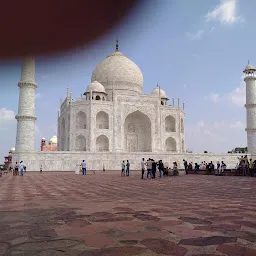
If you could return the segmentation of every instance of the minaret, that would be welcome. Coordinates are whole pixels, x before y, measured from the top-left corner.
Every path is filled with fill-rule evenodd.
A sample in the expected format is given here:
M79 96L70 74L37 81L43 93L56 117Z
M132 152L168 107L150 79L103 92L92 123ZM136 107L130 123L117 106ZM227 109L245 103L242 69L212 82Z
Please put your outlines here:
M256 157L256 86L255 82L256 78L255 74L256 70L248 61L248 65L245 68L244 72L245 76L244 80L246 84L246 102L245 106L246 108L247 124L247 128L245 129L247 133L247 147L248 153L252 154L251 155L254 160Z
M36 119L35 112L35 90L37 87L35 80L35 59L32 57L26 57L23 61L22 65L21 78L20 82L17 84L20 88L19 97L19 102L18 113L16 116L17 121L16 144L16 153L23 152L33 152L35 148L34 149L35 131L35 123Z

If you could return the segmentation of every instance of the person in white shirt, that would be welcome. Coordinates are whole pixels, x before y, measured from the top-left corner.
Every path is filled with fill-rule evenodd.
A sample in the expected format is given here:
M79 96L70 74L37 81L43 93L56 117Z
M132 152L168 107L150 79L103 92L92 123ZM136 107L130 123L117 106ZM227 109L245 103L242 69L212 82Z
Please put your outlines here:
M82 174L85 175L86 175L86 164L84 159L81 164L82 170Z
M144 179L144 174L147 168L147 166L144 158L142 158L141 164L141 168L142 174L141 179Z
M24 170L24 164L22 160L20 163L20 176L23 176Z

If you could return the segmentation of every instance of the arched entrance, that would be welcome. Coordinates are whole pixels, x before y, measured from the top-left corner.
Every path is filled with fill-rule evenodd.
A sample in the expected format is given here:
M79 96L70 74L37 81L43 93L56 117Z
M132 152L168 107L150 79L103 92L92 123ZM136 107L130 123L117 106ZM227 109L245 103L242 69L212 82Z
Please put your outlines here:
M76 151L86 151L86 140L84 136L80 135L76 137L75 145Z
M170 137L168 138L167 138L165 143L166 151L173 152L177 151L176 150L176 142L174 138Z
M139 111L135 111L127 116L124 123L124 149L129 152L151 152L152 150L152 143L151 126L151 122L148 116Z

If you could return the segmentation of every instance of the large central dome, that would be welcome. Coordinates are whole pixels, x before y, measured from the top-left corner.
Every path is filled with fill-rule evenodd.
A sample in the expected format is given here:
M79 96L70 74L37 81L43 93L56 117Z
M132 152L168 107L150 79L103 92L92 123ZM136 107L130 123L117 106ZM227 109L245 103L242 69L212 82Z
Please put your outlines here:
M143 75L139 67L127 57L118 50L118 44L116 51L101 62L96 67L92 74L91 80L92 82L96 80L104 86L107 92L113 89L118 90L134 92L141 93L143 86Z

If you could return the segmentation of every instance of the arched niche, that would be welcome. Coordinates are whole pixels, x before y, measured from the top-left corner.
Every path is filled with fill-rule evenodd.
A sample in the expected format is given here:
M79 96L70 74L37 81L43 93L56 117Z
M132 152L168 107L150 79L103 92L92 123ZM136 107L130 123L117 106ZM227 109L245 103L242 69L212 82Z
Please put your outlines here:
M181 133L184 133L184 120L185 119L181 118Z
M99 152L105 151L109 151L109 139L104 135L99 135L101 136L97 137L96 142L96 150Z
M166 117L165 120L165 131L168 132L176 132L176 122L174 117L170 115Z
M82 135L78 135L75 140L75 150L78 151L86 151L86 140L84 136Z
M96 118L96 125L97 129L109 129L109 117L107 113L103 111L101 111L97 113Z
M86 115L83 111L79 111L76 115L76 129L85 129L87 128Z
M151 126L151 122L148 116L143 113L139 111L135 111L127 116L124 123L124 149L129 152L151 152L152 150L152 143Z
M95 98L95 100L100 100L101 99L99 95L98 94Z
M171 152L176 152L176 142L174 138L170 137L166 139L165 145L166 151Z
M66 147L65 142L65 136L66 138L65 134L66 130L65 120L64 117L61 121L61 129L60 127L61 133L61 139L60 137L61 145L60 150L63 151L65 151Z

